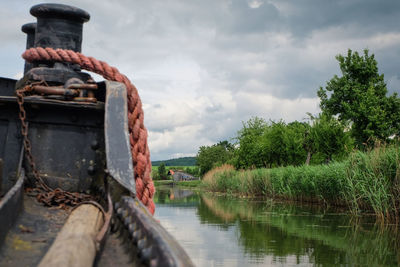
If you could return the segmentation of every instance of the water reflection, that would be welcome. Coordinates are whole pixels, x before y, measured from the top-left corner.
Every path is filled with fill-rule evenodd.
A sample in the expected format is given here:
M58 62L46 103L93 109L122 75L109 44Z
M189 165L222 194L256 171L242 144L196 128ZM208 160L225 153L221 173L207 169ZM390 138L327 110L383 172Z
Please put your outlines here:
M178 188L176 187L161 187L161 189L157 188L157 191L154 197L154 199L155 203L160 204L183 205L187 204L190 205L197 206L199 201L199 195L190 190Z
M311 266L353 265L358 266L397 266L399 262L399 245L396 227L384 227L374 224L366 218L361 218L356 222L348 215L317 208L303 207L266 201L244 200L231 198L217 197L207 194L194 193L186 190L169 189L158 189L158 193L155 199L157 204L156 216L160 221L181 243L194 261L197 266L249 266L253 265L266 266L296 265Z

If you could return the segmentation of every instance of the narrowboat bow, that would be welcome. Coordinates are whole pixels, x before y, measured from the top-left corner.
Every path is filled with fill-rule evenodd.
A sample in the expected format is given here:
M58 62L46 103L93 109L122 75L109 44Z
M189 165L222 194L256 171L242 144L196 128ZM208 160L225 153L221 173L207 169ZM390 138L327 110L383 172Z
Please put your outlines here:
M27 34L27 49L23 55L26 60L23 79L17 80L0 77L0 266L194 266L183 249L153 217L154 207L152 200L154 189L150 176L151 166L147 143L147 132L143 124L143 112L137 90L124 75L120 74L116 68L81 54L82 33L83 23L88 21L90 17L86 11L70 6L58 4L42 4L31 7L30 13L37 18L37 22L23 25L21 30ZM106 81L95 82L91 76L81 70L88 70L103 75Z

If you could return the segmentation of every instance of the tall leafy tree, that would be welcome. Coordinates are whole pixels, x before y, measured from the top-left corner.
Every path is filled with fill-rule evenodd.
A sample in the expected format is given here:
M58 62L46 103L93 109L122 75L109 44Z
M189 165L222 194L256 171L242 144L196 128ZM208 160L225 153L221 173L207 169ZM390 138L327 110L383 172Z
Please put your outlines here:
M269 145L266 149L268 150L270 162L272 166L279 166L286 165L288 156L287 153L285 138L287 130L287 127L284 121L280 121L278 122L271 122L271 125L266 133L263 138L268 141Z
M285 135L284 136L287 160L284 165L299 165L303 164L306 160L307 155L307 151L305 148L305 139L310 127L309 123L295 121L294 122L288 123L286 127Z
M218 143L211 146L201 146L196 157L196 163L199 167L201 176L207 172L213 168L228 162L232 158L233 154L234 146L227 141L223 141Z
M158 168L158 176L161 177L159 178L163 180L167 178L167 174L165 164L164 162L160 164Z
M388 97L386 85L383 74L379 74L377 63L373 54L369 55L367 48L362 55L349 49L346 56L340 55L336 56L342 73L341 77L335 75L327 84L325 89L320 87L318 94L321 101L320 106L323 112L332 115L338 115L339 121L349 121L351 124L351 132L359 146L367 144L372 144L376 139L386 141L392 134L399 134L400 128L400 102L396 94Z
M327 163L334 159L341 159L345 157L353 148L353 138L351 138L350 133L346 131L346 125L342 123L332 116L325 113L321 113L318 117L314 117L309 114L311 118L312 122L312 126L310 130L310 138L312 142L313 151L319 153L323 160Z
M308 124L302 123L296 121L288 124L281 120L277 122L272 121L268 122L258 117L254 117L242 125L242 129L238 131L237 136L238 148L236 149L235 166L238 168L248 168L273 167L291 165L299 165L305 162L307 154L303 147L305 133L309 126Z
M265 133L268 126L265 120L261 118L257 117L253 117L243 124L243 128L238 131L236 139L239 146L235 153L236 154L235 161L235 167L238 168L261 167L266 167L268 160L269 155L265 155L268 151L267 147L269 146L268 140L264 139L267 143L263 142L263 136Z

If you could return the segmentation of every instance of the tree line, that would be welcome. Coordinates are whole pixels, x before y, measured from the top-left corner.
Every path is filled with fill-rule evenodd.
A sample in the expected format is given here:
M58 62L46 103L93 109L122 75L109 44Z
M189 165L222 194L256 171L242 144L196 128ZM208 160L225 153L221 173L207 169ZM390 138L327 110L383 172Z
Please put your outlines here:
M199 177L199 167L197 166L168 166L166 163L162 162L157 166L153 166L153 167L157 167L157 171L152 171L152 179L155 180L166 180L170 179L171 180L173 179L172 175L168 175L169 171L172 170L176 171L177 170L182 171L188 174L192 175L196 177Z
M320 100L321 113L316 116L307 113L309 120L305 122L296 121L287 123L282 120L278 121L267 121L262 118L254 117L245 122L231 142L223 141L213 145L200 147L196 159L202 175L213 168L226 163L232 164L238 169L259 168L264 167L269 168L292 165L328 163L333 160L339 161L344 159L354 149L366 150L382 142L386 143L391 142L400 135L400 100L396 93L389 96L383 74L379 74L377 64L374 55L369 55L369 50L364 50L362 55L349 49L346 56L340 55L336 56L341 70L342 77L334 76L327 84L325 88L320 87L317 93Z
M163 162L165 166L195 166L196 164L196 158L194 157L182 157L178 158L175 158L167 160L164 160L152 161L152 166L160 166Z

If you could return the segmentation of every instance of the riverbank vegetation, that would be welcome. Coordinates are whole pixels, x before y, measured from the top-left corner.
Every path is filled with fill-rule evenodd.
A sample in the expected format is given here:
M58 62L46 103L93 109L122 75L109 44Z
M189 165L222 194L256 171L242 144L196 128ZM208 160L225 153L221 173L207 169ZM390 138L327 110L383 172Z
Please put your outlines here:
M317 115L307 114L308 120L300 122L296 121L287 123L282 120L277 121L267 120L257 117L250 118L237 133L232 142L223 141L213 145L200 147L197 156L197 164L200 168L200 174L203 175L214 167L227 163L233 165L237 169L262 168L271 168L285 166L298 166L304 164L310 164L314 165L343 160L354 150L366 151L381 143L392 143L395 138L400 136L400 100L396 93L389 95L384 80L383 74L379 74L375 58L366 49L362 55L349 49L346 57L338 54L337 58L343 77L334 76L327 84L325 89L321 87L317 93L320 99L321 113Z
M246 195L275 197L303 201L316 202L334 205L347 206L355 215L363 211L372 211L382 218L397 218L400 202L400 148L396 146L377 148L369 152L362 152L358 151L351 154L348 159L342 162L311 166L306 165L275 168L261 168L250 170L236 170L232 165L223 165L212 170L203 177L203 184L208 191L225 192Z
M154 184L156 187L161 186L176 186L181 187L194 188L199 186L203 183L202 182L201 180L185 181L181 181L165 180L156 180L155 179Z
M308 114L308 121L302 122L267 121L258 117L254 117L244 123L232 143L223 141L211 146L201 146L197 155L197 162L206 188L213 191L284 198L348 206L353 213L364 211L372 211L382 218L399 218L400 177L399 160L400 156L398 138L400 134L400 100L395 93L388 96L383 74L379 74L376 60L366 49L363 55L349 50L346 57L338 54L337 58L343 77L334 76L327 84L325 89L321 87L318 92L322 112L316 116Z
M162 162L161 162L159 166L152 166L152 170L151 175L153 180L172 180L172 176L168 174L169 170L175 170L173 171L179 170L199 178L200 174L199 173L199 167L197 166L168 166Z
M178 158L175 158L166 160L152 161L152 166L157 166L158 168L163 162L165 166L181 166L179 167L185 166L183 167L191 166L195 166L196 164L196 158L194 157L182 157Z

